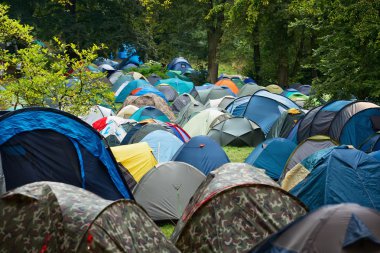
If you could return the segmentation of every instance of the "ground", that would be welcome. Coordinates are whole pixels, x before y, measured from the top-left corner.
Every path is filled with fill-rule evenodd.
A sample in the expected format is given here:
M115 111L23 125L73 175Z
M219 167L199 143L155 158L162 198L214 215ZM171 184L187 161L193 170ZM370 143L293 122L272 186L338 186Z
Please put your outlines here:
M252 151L254 149L251 147L223 147L224 150L229 158L231 162L244 162L244 161ZM170 236L174 230L175 226L172 224L167 223L169 224L164 224L160 226L161 229L167 238L170 238Z

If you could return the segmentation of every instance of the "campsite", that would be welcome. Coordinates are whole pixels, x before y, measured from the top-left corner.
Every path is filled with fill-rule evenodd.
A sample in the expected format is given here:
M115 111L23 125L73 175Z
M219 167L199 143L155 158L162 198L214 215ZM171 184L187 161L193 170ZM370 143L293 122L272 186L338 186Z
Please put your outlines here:
M188 1L134 0L127 1L69 0L3 0L0 4L0 253L17 252L135 252L326 253L380 253L380 1L304 0L259 1L247 0Z

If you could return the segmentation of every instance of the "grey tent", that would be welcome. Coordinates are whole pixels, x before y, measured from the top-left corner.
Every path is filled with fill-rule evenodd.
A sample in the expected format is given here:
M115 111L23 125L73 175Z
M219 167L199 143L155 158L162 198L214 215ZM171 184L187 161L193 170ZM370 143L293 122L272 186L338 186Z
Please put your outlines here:
M162 79L161 77L156 74L152 73L154 74L151 75L147 78L150 84L153 85L157 82Z
M300 143L290 156L284 168L281 176L279 180L279 182L283 182L282 181L285 177L286 173L308 156L320 150L324 149L338 145L338 143L332 140L330 137L322 135L317 135L307 139Z
M155 87L160 91L160 92L164 94L164 95L167 100L167 101L172 102L178 97L178 92L171 86L167 84L161 84Z
M234 96L224 96L224 97L217 99L213 99L208 101L205 105L205 107L216 107L220 108L224 110L226 109L228 105L236 99Z
M237 118L231 118L221 122L213 127L209 132L208 135L209 136L222 146L250 146L254 147L259 144L265 140L265 135L257 124L245 118L239 117Z
M376 210L349 203L351 204L327 205L301 218L297 221L292 223L257 246L250 252L255 253L270 253L274 252L289 253L302 253L306 252L321 253L376 253L380 252L380 213Z
M265 87L257 85L258 84L245 84L239 91L237 95L239 96L237 97L241 97L249 95L253 95L256 91L260 90L265 89Z
M166 220L178 220L181 216L185 207L199 186L203 181L206 178L204 174L194 167L186 163L180 162L167 162L158 165L145 174L133 191L136 201L143 206L153 220L161 221Z
M201 103L195 100L192 100L192 101L182 108L177 117L177 119L175 123L181 126L182 127L195 115L205 109L204 105Z
M267 139L274 138L287 138L297 123L303 118L305 114L300 110L293 108L286 110L281 115L272 126L271 129L267 135Z
M154 123L149 123L151 124L146 124L142 126L139 130L136 131L130 139L128 143L129 144L137 143L141 141L145 136L154 131L159 130L171 132L170 128L160 124Z
M191 94L185 93L183 94L182 94L175 99L172 104L172 108L173 112L177 113L179 112L187 105L191 102L197 101L190 95Z
M233 93L228 89L218 86L213 86L213 87L209 89L199 90L198 92L200 99L200 101L204 104L205 104L209 101L208 100L218 99L221 98L225 96L233 95Z

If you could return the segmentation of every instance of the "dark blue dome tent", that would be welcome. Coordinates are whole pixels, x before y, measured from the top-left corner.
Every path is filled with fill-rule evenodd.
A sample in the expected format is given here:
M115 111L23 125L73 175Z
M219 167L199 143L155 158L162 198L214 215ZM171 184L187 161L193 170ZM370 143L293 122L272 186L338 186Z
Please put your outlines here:
M187 163L195 167L200 170L203 174L208 175L212 171L218 168L222 165L230 162L230 161L226 154L219 144L217 143L211 138L207 136L196 136L192 138L191 137L190 141L182 145L181 147L173 157L171 161L179 161Z
M8 113L0 117L0 126L2 130L0 136L0 152L1 156L0 179L0 192L7 191L26 184L38 181L54 181L69 184L86 189L106 199L113 200L124 198L129 199L133 198L123 178L116 161L108 147L104 143L100 134L88 124L73 115L58 110L47 108L27 108Z
M182 75L183 74L188 70L193 68L191 66L190 64L185 58L181 57L176 57L178 58L174 58L168 65L167 68L168 70L181 71Z
M118 50L118 58L122 60L118 67L121 70L127 69L129 68L138 67L143 64L137 52L136 48L132 45L127 43L122 43L124 44L121 44Z

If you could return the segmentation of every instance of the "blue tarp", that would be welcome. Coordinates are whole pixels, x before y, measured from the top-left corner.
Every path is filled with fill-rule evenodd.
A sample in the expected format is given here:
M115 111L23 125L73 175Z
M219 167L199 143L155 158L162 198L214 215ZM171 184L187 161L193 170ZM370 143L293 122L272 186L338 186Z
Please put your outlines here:
M100 136L95 130L85 123L73 116L58 110L42 108L31 108L20 110L7 114L0 118L0 126L2 130L0 137L0 145L2 145L12 138L22 133L39 130L48 130L56 132L65 136L77 145L77 152L82 147L90 153L94 157L98 159L105 167L114 185L115 191L111 186L102 188L102 193L93 186L98 184L102 185L102 179L106 183L104 179L98 176L103 172L93 170L90 164L83 164L85 174L85 178L86 189L92 191L101 196L106 196L110 199L117 199L123 197L128 199L132 198L132 195L122 179L118 171L117 165L110 151L105 146ZM83 154L78 154L78 157L81 158ZM54 145L54 143L48 143L48 145Z
M324 205L331 204L346 203L350 202L360 204L360 205L380 210L380 188L377 186L380 179L380 162L374 158L361 151L344 146L340 146L329 150L321 156L314 155L316 158L314 162L309 162L309 166L303 160L302 164L311 172L308 176L291 190L290 193L297 197L312 210L316 209Z
M143 138L140 142L147 142L152 149L155 157L158 163L166 162L171 161L172 158L181 146L182 146L183 142L174 135L173 134L166 131L161 130L157 130L150 133Z
M184 144L177 152L174 156L172 160L184 162L194 166L207 176L211 171L212 171L224 164L230 162L229 159L223 149L214 140L207 136L197 136L192 138L189 142Z
M258 145L247 158L244 162L259 168L265 169L266 174L276 181L278 180L282 173L284 167L289 157L296 147L296 144L293 142L283 138L272 138L274 139L269 139Z

